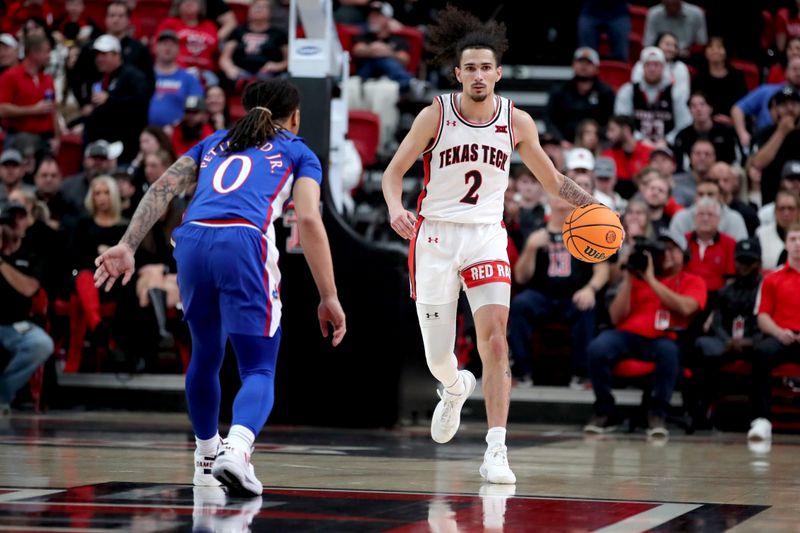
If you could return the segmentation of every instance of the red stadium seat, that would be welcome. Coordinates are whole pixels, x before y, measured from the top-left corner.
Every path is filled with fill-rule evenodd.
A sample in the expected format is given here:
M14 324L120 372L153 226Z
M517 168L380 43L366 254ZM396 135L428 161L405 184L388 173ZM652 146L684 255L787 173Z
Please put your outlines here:
M83 353L85 336L88 329L88 325L80 303L76 294L72 294L69 300L56 300L54 304L54 315L69 318L69 344L64 372L78 372L80 368ZM103 318L107 318L113 316L116 310L116 304L113 302L101 303L100 313ZM100 361L96 362L99 368Z
M336 23L336 30L343 50L350 52L352 49L353 43L353 39L361 33L361 29L355 25Z
M249 9L249 4L231 1L232 2L226 2L228 6L235 15L238 23L243 26L246 23Z
M620 378L638 378L647 376L651 374L655 371L655 362L635 359L623 359L617 363L613 371L613 376ZM683 377L689 380L692 376L692 371L686 367L683 371Z
M629 11L631 22L631 32L636 34L643 35L644 33L647 11L648 13L648 8L644 6L634 5L630 4L629 7Z
M629 82L631 78L631 68L629 64L621 61L605 60L601 60L598 69L598 77L603 81L609 85L616 91L625 83Z
M361 157L363 166L367 167L376 163L377 159L376 157L380 134L380 119L378 115L369 111L363 110L349 110L348 128L349 132L348 137L352 139Z
M775 44L775 22L772 13L767 10L762 10L763 26L761 40L761 46L764 51L769 50Z
M739 71L744 75L745 81L749 91L754 89L760 85L760 75L758 67L753 63L746 61L732 58L730 62L732 67Z
M777 386L772 389L771 416L773 427L780 429L795 430L800 429L800 393L796 387L789 387L785 385L781 387ZM800 378L800 364L792 363L785 363L772 370L772 377L780 379L791 378Z
M409 61L405 68L413 75L416 75L421 62L424 45L424 35L420 30L414 27L404 26L393 34L403 38L408 42L409 48Z

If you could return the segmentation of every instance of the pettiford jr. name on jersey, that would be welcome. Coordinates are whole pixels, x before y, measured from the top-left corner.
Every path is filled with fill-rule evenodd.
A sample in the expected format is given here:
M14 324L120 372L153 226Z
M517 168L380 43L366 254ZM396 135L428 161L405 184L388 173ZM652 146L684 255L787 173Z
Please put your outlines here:
M477 162L480 160L482 163L494 166L502 170L506 170L505 166L511 155L495 147L473 143L471 144L458 145L442 150L439 154L439 168L443 168L455 164L467 162Z
M274 145L267 141L265 144L257 148L260 151L267 153L265 157L270 162L270 171L273 171L277 168L283 168L283 161L281 153L271 153L274 149ZM199 168L205 168L212 161L214 157L228 150L229 143L227 141L222 143L218 146L210 149L204 155Z

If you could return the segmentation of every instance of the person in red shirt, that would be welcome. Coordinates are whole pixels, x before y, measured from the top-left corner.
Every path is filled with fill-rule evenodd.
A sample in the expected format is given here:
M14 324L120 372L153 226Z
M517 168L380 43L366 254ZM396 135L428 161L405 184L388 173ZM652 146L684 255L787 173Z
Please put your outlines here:
M609 148L603 151L601 155L615 159L618 181L615 189L623 198L628 199L637 191L633 179L639 172L649 164L650 154L654 149L651 145L635 139L634 135L635 127L635 121L632 116L616 116L610 117L607 128L606 135L611 144Z
M214 133L214 129L209 123L204 98L199 96L188 96L184 106L184 117L181 121L174 129L172 136L172 144L174 152L179 155L185 153L202 139Z
M38 135L43 143L49 141L51 150L57 151L60 135L58 124L53 77L42 72L48 62L51 49L49 41L44 37L32 35L27 38L25 44L25 56L21 63L6 70L0 77L0 118L2 118L2 125L9 137L17 133L24 132Z
M17 0L9 4L6 14L2 18L2 25L3 31L15 35L29 18L39 18L45 21L48 27L52 26L54 22L54 11L47 0Z
M751 400L754 418L747 436L750 441L767 441L771 439L771 424L769 420L771 392L771 372L777 366L787 362L800 363L800 313L798 312L797 295L800 291L800 223L794 223L786 230L785 247L787 254L787 261L783 268L768 275L764 278L758 300L757 319L762 335L755 343L755 355L753 361L753 393Z
M694 316L705 307L707 297L704 279L684 270L685 255L688 249L686 240L683 235L667 230L659 234L657 243L651 243L648 250L629 256L622 283L609 308L610 319L616 328L602 331L588 346L589 371L595 396L595 415L583 430L589 433L603 433L613 430L616 422L615 403L612 391L612 372L617 363L625 357L655 361L652 396L648 418L648 436L665 438L669 434L665 426L665 417L680 370L680 351L675 330L686 329Z
M718 201L705 197L696 202L695 221L695 230L686 233L686 238L689 244L690 254L690 259L686 266L686 272L698 275L705 281L710 299L714 298L717 291L725 285L727 280L735 274L734 254L737 241L728 235L719 231L721 207Z
M216 23L206 18L205 4L204 0L175 0L170 16L162 21L156 30L155 36L166 30L171 30L178 34L179 38L180 49L177 60L179 67L197 69L202 79L206 79L206 85L214 85L213 81L218 79L214 73L216 67L218 47L218 36Z

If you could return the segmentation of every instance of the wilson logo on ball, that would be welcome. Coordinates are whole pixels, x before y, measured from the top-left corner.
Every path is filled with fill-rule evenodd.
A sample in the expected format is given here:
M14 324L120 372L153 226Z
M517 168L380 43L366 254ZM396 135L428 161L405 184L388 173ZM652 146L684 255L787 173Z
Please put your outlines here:
M588 257L600 260L605 260L607 255L587 245L582 253Z

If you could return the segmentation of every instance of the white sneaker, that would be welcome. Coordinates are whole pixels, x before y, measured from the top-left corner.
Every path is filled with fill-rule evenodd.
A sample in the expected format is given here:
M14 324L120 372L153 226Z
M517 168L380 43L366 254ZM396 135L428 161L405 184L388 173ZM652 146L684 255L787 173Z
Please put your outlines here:
M226 494L221 486L197 486L193 488L193 530L214 531L213 526L214 517L218 511L225 507L226 503Z
M445 443L450 441L456 433L460 425L460 416L461 410L465 402L473 392L476 386L476 379L470 371L466 370L460 370L459 375L463 381L465 389L464 393L460 395L453 395L445 390L436 392L441 398L434 411L431 424L431 435L433 440L438 443Z
M504 484L512 484L516 483L516 477L509 467L507 456L507 447L503 445L496 445L485 451L484 460L479 470L481 477L491 483Z
M218 487L222 484L213 477L211 470L217 455L216 454L208 456L202 454L197 450L194 451L194 464L195 468L193 480L194 486L203 487Z
M770 441L772 434L772 426L770 421L765 418L757 418L751 422L751 428L747 435L748 440L757 441Z
M212 467L212 476L228 488L229 493L233 496L260 496L263 491L263 484L256 478L253 466L250 461L250 454L239 450L227 444L223 444Z

